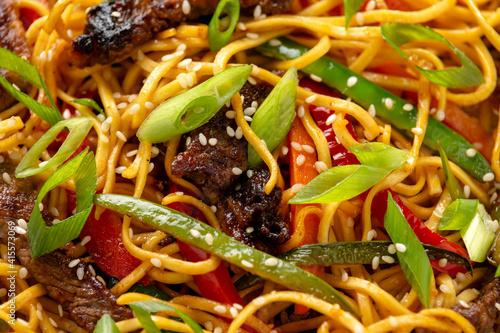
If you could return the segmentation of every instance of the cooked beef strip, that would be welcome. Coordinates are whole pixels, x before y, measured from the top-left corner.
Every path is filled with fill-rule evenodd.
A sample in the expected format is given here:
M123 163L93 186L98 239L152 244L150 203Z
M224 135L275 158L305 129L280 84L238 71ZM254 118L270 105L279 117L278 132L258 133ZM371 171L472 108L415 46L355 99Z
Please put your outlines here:
M235 120L226 117L227 107L223 107L208 123L192 131L185 136L190 138L184 148L185 150L177 155L172 164L172 172L174 176L187 178L200 188L208 201L213 205L217 203L225 189L240 176L233 173L233 168L239 168L244 173L248 168L248 160L247 153L248 145L245 139L237 139L228 135L227 128L238 129ZM272 89L269 85L263 84L253 85L246 83L239 93L244 97L243 108L250 107L254 100L260 105ZM202 145L199 138L202 133L207 141L211 138L217 139L217 144L213 146L209 144Z
M64 310L68 311L77 324L83 327L90 332L93 331L97 322L104 314L108 314L116 321L132 318L132 314L131 310L116 303L116 297L98 280L89 271L87 263L80 261L75 267L71 268L68 266L72 258L59 251L55 251L32 260L27 237L21 235L16 242L16 254L22 265L28 269L30 275L45 286L50 296L62 304ZM84 271L82 280L78 279L77 272L78 268Z
M276 245L285 242L290 236L288 228L282 217L277 216L276 208L281 199L281 189L275 188L269 195L265 194L264 187L270 175L267 170L253 170L253 176L248 179L246 173L248 166L248 158L247 154L248 144L244 138L237 139L228 135L227 130L229 125L234 131L237 127L235 121L226 117L228 109L224 107L207 123L185 136L190 138L183 151L177 155L172 164L172 174L178 177L184 177L199 187L204 195L206 201L217 207L217 215L222 228L225 233L246 244L270 253L276 253ZM260 105L273 88L265 84L252 85L247 83L243 87L240 92L244 99L243 104L244 108L250 107L254 100ZM214 145L200 143L200 134L204 135L207 141L211 138L216 138L218 142ZM236 175L233 171L233 167L242 170L242 175ZM247 227L253 227L254 231L250 233L245 232Z
M459 304L453 306L452 309L467 319L475 328L478 333L498 332L500 329L500 320L499 311L496 306L497 302L500 302L500 276L482 286L479 297L475 300L468 303L468 308L464 307Z
M290 238L290 232L287 225L282 218L275 213L283 192L276 186L269 195L265 195L265 186L270 176L269 170L262 169L253 171L253 175L249 178L242 176L237 184L228 189L224 194L223 198L217 203L217 216L222 229L227 234L239 241L245 244L274 255L278 254L275 244L282 244ZM249 227L253 228L253 232L247 232Z
M68 264L73 258L58 250L42 256L36 259L32 259L27 236L15 234L15 245L16 255L23 266L27 268L31 276L46 287L50 297L62 304L64 309L68 311L75 322L89 331L93 330L98 319L104 314L108 314L116 320L132 318L132 312L128 308L116 304L116 297L89 272L87 264L82 261L75 267L69 268ZM10 180L10 185L0 176L0 242L6 244L13 239L8 239L9 225L12 229L21 217L28 222L38 194L29 180L25 178L21 179L15 178L14 174L15 166L8 161L4 162L0 164L0 174L8 173ZM79 268L83 269L84 275L83 279L79 280L76 273Z
M12 0L0 0L0 46L9 50L26 59L30 58L30 52L27 45L24 28L19 16L19 10L16 1ZM30 87L29 83L18 75L0 68L0 74L13 84L17 85L22 91L26 91ZM13 104L15 100L4 88L0 86L0 112Z
M76 60L78 66L87 66L97 64L108 64L118 60L128 54L134 47L143 43L152 38L153 34L175 26L185 21L195 20L200 17L212 14L215 10L219 0L189 0L191 11L187 14L183 13L182 4L184 0L155 0L151 1L133 0L116 0L114 1L105 1L91 9L88 13L84 33L73 41L72 53ZM260 4L264 14L274 14L286 12L293 0L242 0L240 3L243 8L251 9ZM119 15L111 15L117 11Z

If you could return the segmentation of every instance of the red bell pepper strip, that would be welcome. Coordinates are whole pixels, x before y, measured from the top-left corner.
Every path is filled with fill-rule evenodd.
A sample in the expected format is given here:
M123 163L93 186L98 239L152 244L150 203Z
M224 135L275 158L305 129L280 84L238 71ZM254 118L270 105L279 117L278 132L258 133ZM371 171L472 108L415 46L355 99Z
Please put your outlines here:
M81 239L89 235L90 239L85 246L87 251L91 256L93 261L99 269L107 275L115 278L122 279L128 275L142 263L140 259L133 257L124 245L121 237L122 223L119 214L111 210L106 210L100 215L99 219L95 219L95 209L93 209L88 218L80 234ZM76 197L74 192L66 190L70 210L76 209ZM150 285L149 278L146 276L139 281L144 285Z
M407 221L421 242L455 252L469 259L467 251L459 245L450 241L431 230L406 207L397 194L389 189L380 192L374 197L371 208L373 214L379 221L383 221L387 207L387 191L390 191L396 203L400 206ZM336 165L360 164L357 158L342 145L336 142L335 135L330 134L327 138L334 161ZM435 270L449 274L455 275L460 272L465 274L466 268L452 263L448 263L443 267L440 266L438 260L431 260L431 265ZM323 108L319 108L314 106L310 106L310 110L322 131L325 127L324 119L330 116L334 111ZM329 89L320 84L310 80L302 80L300 84L305 87L315 92L331 95L332 93ZM366 194L362 194L361 197L366 197ZM354 131L350 133L354 135ZM327 111L330 111L329 115Z

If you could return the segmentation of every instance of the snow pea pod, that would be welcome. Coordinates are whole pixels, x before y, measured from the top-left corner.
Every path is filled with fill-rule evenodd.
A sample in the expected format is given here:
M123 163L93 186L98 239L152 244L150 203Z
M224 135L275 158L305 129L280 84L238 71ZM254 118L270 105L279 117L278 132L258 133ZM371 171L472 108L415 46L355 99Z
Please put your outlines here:
M337 90L367 110L373 104L378 116L395 127L409 137L414 137L410 130L415 127L418 113L417 108L373 83L356 73L326 56L324 56L301 69L302 72L309 75L313 74L321 78L323 83ZM466 151L475 147L459 134L430 116L424 140L424 145L437 152L439 141L449 159L453 161L480 182L484 182L483 176L492 172L490 165L484 157L478 153L471 157L467 156ZM294 59L309 51L307 47L285 38L280 38L281 46L272 46L267 43L259 46L255 50L269 57L287 60Z

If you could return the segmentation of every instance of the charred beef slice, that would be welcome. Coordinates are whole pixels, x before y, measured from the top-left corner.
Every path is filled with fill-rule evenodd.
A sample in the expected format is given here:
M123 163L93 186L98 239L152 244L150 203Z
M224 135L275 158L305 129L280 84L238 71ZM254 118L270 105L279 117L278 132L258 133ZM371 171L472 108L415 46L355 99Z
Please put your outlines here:
M275 214L282 195L281 190L276 187L269 195L265 194L264 187L271 174L266 170L251 170L251 177L247 177L248 163L248 158L247 154L248 144L244 138L237 139L233 132L237 127L234 120L225 116L228 110L225 106L208 123L189 133L185 137L186 144L183 151L178 154L172 164L172 174L178 177L183 177L190 181L200 188L204 196L204 200L218 208L216 213L222 228L225 233L246 244L269 253L275 253L276 244L280 244L289 239L290 233L288 227L283 218ZM260 105L273 88L264 84L253 85L246 83L240 92L244 100L243 107L248 108L255 102ZM207 142L212 138L218 139L214 145ZM203 138L201 143L200 136Z
M72 46L72 54L80 67L97 64L108 64L118 60L128 54L133 48L151 39L153 34L178 25L182 22L195 20L200 17L213 14L219 1L215 0L190 0L190 13L184 14L182 6L184 0L155 0L151 1L133 0L116 0L112 1L105 1L91 9L88 13L84 33L74 40ZM290 7L292 0L241 0L241 6L251 11L256 5L261 5L263 14L274 14L286 12Z
M86 263L82 261L72 268L68 266L73 259L61 251L57 250L32 260L27 236L21 235L16 235L15 243L16 255L23 266L27 268L31 276L38 282L43 284L47 290L50 297L62 304L64 310L68 312L76 323L89 331L93 331L97 320L105 314L109 314L114 320L120 320L132 318L132 312L127 308L116 303L116 297L99 281L91 274ZM0 164L0 174L8 173L11 183L6 183L5 178L0 178L0 242L5 244L14 241L8 237L9 226L17 225L19 219L29 220L37 195L32 185L28 179L17 179L14 175L15 166L7 161ZM77 275L77 269L83 270L83 278L79 279Z
M0 46L9 50L26 59L30 58L30 52L27 45L24 28L19 16L19 10L15 1L11 0L0 0ZM20 90L25 91L30 87L29 83L16 74L0 68L0 74L4 77L11 83L16 85ZM4 88L0 86L0 112L13 104L15 100Z

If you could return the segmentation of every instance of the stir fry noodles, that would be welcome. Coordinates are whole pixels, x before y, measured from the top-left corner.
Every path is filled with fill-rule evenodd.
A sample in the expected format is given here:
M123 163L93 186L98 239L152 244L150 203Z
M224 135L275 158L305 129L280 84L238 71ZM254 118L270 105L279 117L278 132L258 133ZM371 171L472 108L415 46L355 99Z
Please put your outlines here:
M0 332L237 332L288 333L309 331L328 332L492 332L500 329L499 227L500 151L497 69L500 59L500 13L498 0L381 0L359 1L321 0L174 0L152 1L114 0L0 0Z

